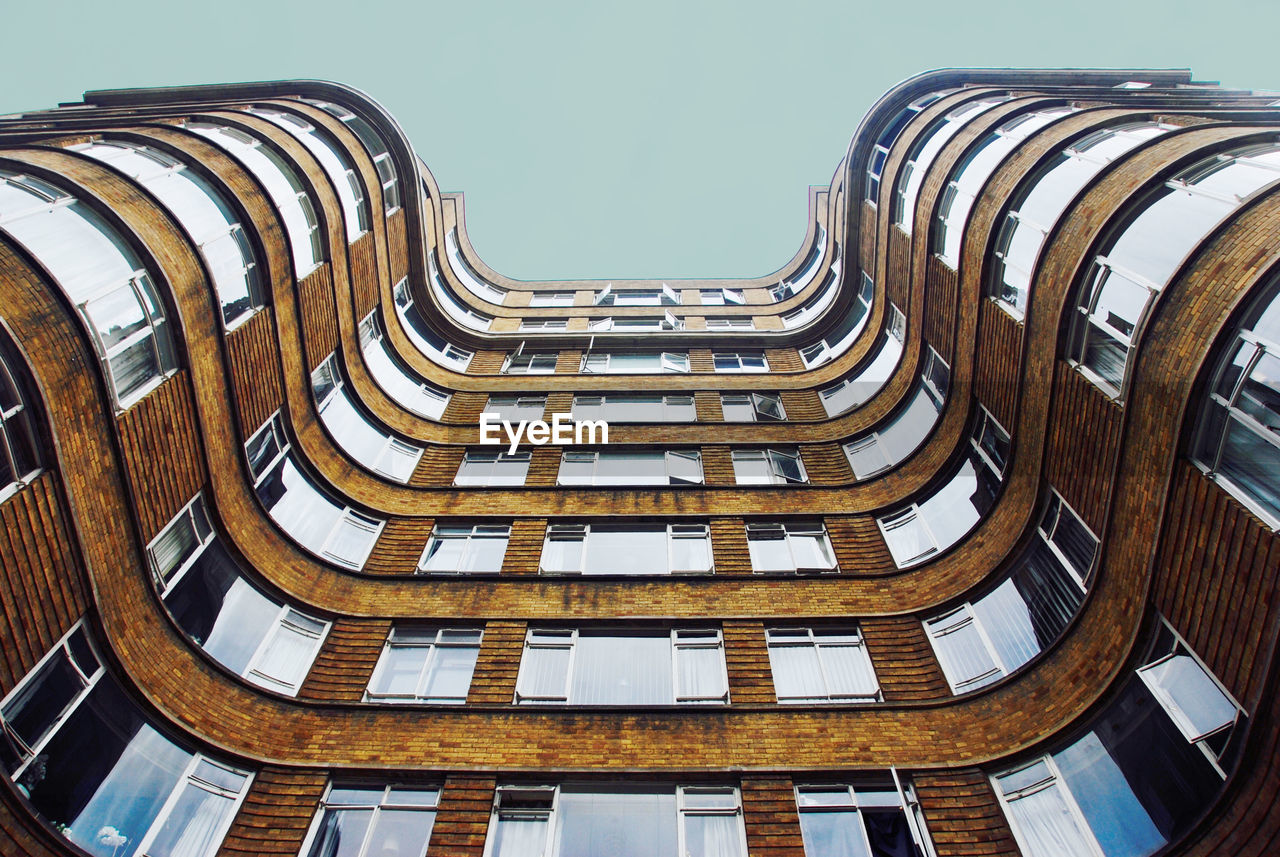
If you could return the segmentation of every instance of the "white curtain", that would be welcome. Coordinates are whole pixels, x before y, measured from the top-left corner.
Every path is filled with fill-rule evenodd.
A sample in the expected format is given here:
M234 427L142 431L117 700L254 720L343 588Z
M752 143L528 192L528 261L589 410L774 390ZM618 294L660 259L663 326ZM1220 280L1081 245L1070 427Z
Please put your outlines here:
M741 821L737 815L685 815L686 849L685 857L745 857L742 846Z
M1083 829L1069 809L1061 793L1061 784L1054 785L1008 802L1009 811L1017 830L1021 832L1026 851L1026 857L1096 857L1091 833Z

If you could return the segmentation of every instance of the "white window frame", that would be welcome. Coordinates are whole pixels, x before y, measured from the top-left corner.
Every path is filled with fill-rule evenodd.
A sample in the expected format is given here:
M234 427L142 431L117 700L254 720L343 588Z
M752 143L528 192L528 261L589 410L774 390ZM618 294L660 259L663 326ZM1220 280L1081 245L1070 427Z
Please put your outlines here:
M457 486L484 487L488 486L497 487L519 487L513 484L497 484L475 481L469 479L465 482L458 481L469 464L474 465L488 464L495 466L500 461L525 461L525 478L527 478L528 465L531 460L531 454L527 452L516 452L513 456L503 452L495 452L467 450L460 465L453 484ZM490 466L488 476L492 477L494 468ZM524 484L523 478L520 485Z
M825 690L825 699L813 697L784 697L778 695L775 682L775 696L779 704L808 704L871 703L883 701L883 695L865 639L857 625L837 628L781 627L766 629L766 646L771 655L775 648L813 648ZM853 695L833 693L831 689L830 668L824 658L823 650L834 648L855 649L876 682L876 687L873 693ZM856 637L856 641L823 642L833 636ZM776 667L772 655L770 659L771 674L776 675ZM800 632L807 636L802 640L797 636Z
M657 352L658 359L655 366L636 369L632 368L618 368L613 365L614 352L593 352L589 350L583 354L580 365L580 373L628 374L689 373L689 355L684 352ZM634 356L627 352L627 356Z
M765 373L769 372L768 360L763 350L753 350L749 351L713 351L713 367L715 372L727 374L746 374Z
M316 402L316 410L321 422L339 447L362 466L392 481L407 484L415 471L424 453L424 448L407 442L382 429L372 420L365 416L355 398L347 394L345 374L342 370L335 349L311 374L312 389L314 394L317 374L324 372L332 386L323 399ZM347 396L353 410L371 428L385 435L385 443L370 462L364 461L349 450L325 422L323 413L331 401L340 394ZM397 457L406 462L413 461L404 476L397 475L387 465Z
M748 522L745 527L748 544L752 541L752 533L782 533L782 539L766 539L784 541L792 561L789 571L798 572L835 573L839 572L839 564L827 530L821 521L786 521L782 522ZM797 538L819 536L832 558L832 565L828 568L803 566L796 562L797 550L792 540L793 536ZM753 564L753 573L781 573L789 570L765 569L756 569Z
M408 320L409 312L418 313L416 303L408 287L406 275L393 288L393 300L396 312L406 336L429 360L451 371L465 373L475 353L452 343L436 331L438 337L444 344L444 348L438 348L424 338Z
M547 400L546 395L490 394L484 407L483 413L497 413L504 419L515 424L522 420L541 420L545 412ZM518 412L526 409L530 411L527 415ZM536 413L532 412L536 407Z
M731 458L734 468L736 485L785 485L808 484L808 476L798 447L768 447L755 449L734 449L731 453ZM743 472L739 468L739 462L746 464L750 462L764 462L768 470L766 482L753 478L748 481L743 481ZM783 459L794 463L800 474L798 479L788 478L781 463Z
M479 628L445 627L437 628L417 628L404 624L392 626L374 670L370 677L363 696L363 702L387 704L424 704L461 705L466 703L466 694L461 697L435 698L426 696L424 691L439 663L438 650L442 648L475 650L477 660L483 641L483 630ZM388 652L394 649L406 649L425 650L414 693L410 695L382 693L375 693L371 690L388 668ZM412 633L422 634L435 632L431 642L397 637L397 631L406 636Z
M872 854L866 823L862 818L863 802L859 800L859 789L874 791L884 791L873 783L846 782L833 783L799 782L793 786L798 814L802 817L811 813L852 812L858 814L863 836L862 840L866 855ZM923 814L912 783L904 780L892 766L889 771L907 827L915 845L924 857L936 857L936 852L923 820ZM848 804L813 804L806 806L803 800L803 795L810 792L833 793L842 788L847 789ZM810 853L807 841L805 847L805 857L825 857L821 852Z
M719 628L675 628L668 631L669 649L668 653L671 660L671 701L652 705L729 704L729 687L723 635ZM542 628L532 627L527 629L516 685L514 704L567 705L595 708L614 706L571 702L569 698L576 666L576 651L581 629ZM723 693L713 696L679 696L681 652L713 649L720 652L720 676ZM554 696L534 696L522 693L529 667L529 651L540 649L568 650L570 654L566 664L561 694ZM611 635L595 633L600 629L588 627L587 632L593 636L608 636L627 637L626 633ZM648 634L636 630L637 635L661 637L658 633Z
M705 478L699 449L681 449L679 450L663 450L607 451L603 454L620 456L637 453L660 453L663 458L666 483L635 483L635 487L649 487L689 485L703 485ZM591 482L565 482L559 473L557 477L557 485L592 486L597 485L596 476L602 451L567 450L562 451L561 472L566 462L592 462ZM672 460L681 460L696 463L698 471L698 481L687 480L678 476ZM605 487L626 487L611 483Z
M714 556L709 525L705 523L684 522L653 525L635 524L635 529L666 529L666 561L664 570L652 572L653 575L698 574L712 573L714 567ZM539 573L573 575L600 573L590 572L586 568L587 546L593 532L593 524L555 523L549 525L546 530L541 558L547 555L547 545L554 540L563 541L582 541L578 569L548 569L540 557ZM702 539L706 542L709 565L704 569L684 569L675 567L675 542L682 539Z
M417 415L428 419L439 420L450 401L452 395L424 381L404 365L399 356L385 341L385 334L375 309L363 319L358 327L362 354L366 355L365 364L369 367L368 350L376 345L382 348L387 359L400 374L409 382L416 384L422 397L440 403L438 410L434 409L428 410L402 401L391 392L373 370L369 368L369 373L379 387L391 399Z
M558 352L527 352L519 351L507 354L501 369L501 374L516 375L531 375L554 374L558 357Z
M365 827L359 848L354 857L377 857L370 850L372 844L370 840L371 834L378 829L378 816L384 810L406 810L422 812L430 812L433 816L432 829L427 832L426 840L430 840L439 811L439 802L442 788L438 786L396 783L386 784L383 788L383 797L375 807L367 804L330 805L329 800L336 783L330 780L321 799L318 803L310 826L297 857L307 857L322 827L326 812L331 809L339 810L348 809L370 811L369 824ZM436 798L435 803L422 803L418 802L396 803L392 798L392 790L426 792L435 792ZM379 784L339 781L336 785L340 788L376 788Z
M648 423L671 422L693 422L697 420L696 401L693 394L631 393L618 393L584 394L578 393L574 395L571 412L575 420L602 419L610 423ZM624 419L615 414L610 414L610 406L620 407L633 397L650 399L657 398L656 409L657 418L644 420ZM584 414L580 412L584 407L599 408L600 414Z
M1062 802L1070 820L1083 836L1076 842L1090 852L1090 857L1107 857L1098 843L1094 833L1051 754L1047 754L990 776L990 782L1021 853L1030 857L1057 857L1059 856L1034 852L1010 806L1018 800L1051 788L1059 789ZM1042 763L1046 765L1048 776L1022 787L1007 795L1000 784L1000 780Z
M780 393L763 393L746 392L742 393L720 393L722 416L724 412L724 405L732 399L732 404L751 408L752 414L750 419L746 420L724 418L726 422L780 422L788 420ZM776 406L778 416L770 415L766 408L761 405L766 402Z
M574 305L575 292L531 292L529 300L529 307L569 307Z
M493 539L502 538L504 545L504 556L509 543L511 524L478 523L470 526L465 524L455 525L437 522L434 527L416 567L416 574L474 574L497 573L500 569L481 571L472 571L459 568L451 569L430 569L425 566L435 544L444 540L466 541L460 558L465 560L472 549L472 542L478 539ZM460 561L460 565L467 564Z
M540 332L549 331L554 332L567 330L568 318L536 318L526 317L521 319L518 332Z

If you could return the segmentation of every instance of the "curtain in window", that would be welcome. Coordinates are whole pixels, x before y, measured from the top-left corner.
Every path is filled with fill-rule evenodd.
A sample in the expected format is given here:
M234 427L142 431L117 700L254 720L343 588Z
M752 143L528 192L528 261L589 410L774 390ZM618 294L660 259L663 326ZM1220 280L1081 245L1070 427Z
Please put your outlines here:
M838 812L805 812L800 815L801 827L806 855L826 857L870 857L857 811L842 811Z
M222 839L221 830L235 802L231 797L215 794L188 783L158 835L146 852L147 857L212 857Z
M681 648L677 650L677 697L682 698L722 698L726 691L725 684L723 651L718 647L713 648Z
M494 833L494 845L490 857L543 857L545 852L548 818L508 817L500 817Z
M1027 857L1096 857L1091 835L1080 826L1063 798L1061 785L1056 783L1037 792L1011 800L1008 804L1010 815L1021 834Z
M519 692L521 696L545 699L564 699L566 695L566 682L571 650L567 648L554 648L528 647L525 652L521 670Z
M878 683L865 648L861 646L850 645L848 646L825 646L818 649L829 683L829 691L832 695L853 696L870 696L875 694L878 689Z
M780 699L827 698L827 690L823 680L816 651L812 645L781 645L768 648L776 694Z
M358 853L373 813L372 809L345 809L343 810L326 810L321 827L306 857L344 857Z
M668 635L647 637L643 636L616 637L583 635L577 642L570 701L579 704L629 705L666 704L672 702L670 643Z
M737 815L685 815L686 857L744 857L741 840L741 823Z

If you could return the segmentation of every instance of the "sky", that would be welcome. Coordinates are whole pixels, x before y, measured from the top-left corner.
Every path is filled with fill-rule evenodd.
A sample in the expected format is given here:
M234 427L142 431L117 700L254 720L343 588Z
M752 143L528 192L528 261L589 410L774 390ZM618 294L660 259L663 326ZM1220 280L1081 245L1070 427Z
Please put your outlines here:
M456 0L449 2L227 0L201 5L143 0L43 4L9 1L2 12L10 35L0 56L0 114L77 101L87 89L320 77L353 85L377 99L397 118L443 190L465 192L468 235L481 258L496 271L518 279L762 277L786 264L797 252L806 230L809 185L828 185L861 117L887 88L923 70L949 66L1190 67L1197 78L1242 88L1280 90L1275 35L1280 29L1278 0L1071 0L886 1L645 0L628 4L599 0Z

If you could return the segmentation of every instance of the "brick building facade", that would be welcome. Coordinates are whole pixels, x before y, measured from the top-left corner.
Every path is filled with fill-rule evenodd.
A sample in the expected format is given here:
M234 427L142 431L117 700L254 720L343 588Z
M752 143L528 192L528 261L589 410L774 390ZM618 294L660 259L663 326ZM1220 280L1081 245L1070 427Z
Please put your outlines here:
M693 857L1274 854L1279 729L1275 715L1280 543L1280 101L1162 70L941 70L900 83L864 117L829 187L814 189L804 247L777 274L753 280L517 282L485 267L467 242L461 197L441 193L392 118L367 96L336 84L305 81L87 93L83 103L0 119L0 341L4 478L0 551L0 854L456 856L689 855ZM562 415L609 422L609 443L481 445L482 412L520 422Z

